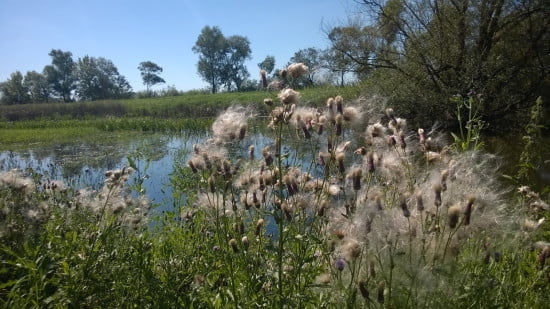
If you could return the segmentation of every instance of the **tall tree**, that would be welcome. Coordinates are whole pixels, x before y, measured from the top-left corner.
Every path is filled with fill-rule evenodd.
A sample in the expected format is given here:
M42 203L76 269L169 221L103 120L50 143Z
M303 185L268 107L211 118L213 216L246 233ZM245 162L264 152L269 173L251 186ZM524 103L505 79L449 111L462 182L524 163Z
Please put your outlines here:
M161 83L165 83L165 80L159 76L159 73L162 73L163 69L155 63L150 61L144 61L139 64L138 68L140 71L143 82L147 89L147 93L150 93L150 88L155 85Z
M23 82L23 76L20 71L16 71L10 75L10 78L4 82L0 84L0 92L2 93L1 100L2 104L21 104L29 102L28 91Z
M361 68L389 70L386 74L392 77L393 83L388 85L388 91L395 93L395 88L401 88L408 93L403 98L403 107L412 106L408 109L412 114L422 110L442 116L442 121L453 120L455 107L450 105L449 98L457 93L466 96L472 92L483 94L483 101L479 107L482 118L490 122L502 122L522 116L539 94L548 95L550 66L550 2L541 0L394 0L355 0L361 5L362 11L367 12L372 23L366 27L351 29L345 34L354 40L337 40L339 49ZM355 54L361 49L355 47L354 42L368 42L373 44L371 53L362 57ZM341 34L341 30L335 28L335 34Z
M216 93L221 85L225 85L230 90L233 84L239 90L242 83L248 78L249 74L244 64L245 60L250 58L251 52L248 39L241 36L233 36L226 38L218 27L205 26L202 30L192 50L200 55L197 67L198 73L211 87L212 93Z
M236 90L240 92L242 83L250 77L249 73L244 63L248 59L250 59L251 52L249 40L245 37L237 35L233 35L226 39L228 49L225 58L226 60L224 72L224 78L227 91L231 91L231 88L234 83Z
M131 87L124 76L120 75L117 68L111 61L101 57L97 58L86 56L79 59L76 66L75 73L78 81L76 89L76 93L79 99L84 100L114 99L125 98L131 96Z
M202 30L192 50L200 55L197 67L199 75L208 83L210 84L212 93L217 93L219 85L223 82L224 59L228 48L227 43L220 29L215 26L213 27L205 26Z
M60 50L51 50L49 54L52 58L52 63L44 68L44 74L54 93L63 99L64 102L70 102L72 93L76 86L76 81L73 74L74 67L74 63L71 52L64 52Z
M30 71L25 74L24 80L24 86L27 88L30 99L32 102L37 103L48 102L50 95L50 89L46 77L42 74L35 71Z

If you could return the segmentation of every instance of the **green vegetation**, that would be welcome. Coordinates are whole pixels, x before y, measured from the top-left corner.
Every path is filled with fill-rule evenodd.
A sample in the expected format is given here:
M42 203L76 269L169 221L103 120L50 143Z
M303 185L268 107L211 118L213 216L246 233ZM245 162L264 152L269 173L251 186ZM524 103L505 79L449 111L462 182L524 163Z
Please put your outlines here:
M300 93L285 89L268 107L264 126L272 142L262 149L242 143L251 122L257 120L246 106L232 106L212 121L211 137L177 160L170 182L175 200L174 210L161 213L152 212L139 179L129 184L134 168L107 171L103 189L76 191L59 181L48 180L35 173L0 172L0 305L6 308L53 307L86 307L285 308L374 308L513 307L544 308L550 300L550 246L549 207L544 198L524 185L513 196L498 183L494 158L473 147L462 149L450 147L434 132L410 133L406 120L377 97L350 101L339 96L328 98L323 110L299 100ZM464 135L476 142L479 131L466 128ZM128 165L136 165L131 157Z
M265 114L265 109L262 102L266 98L276 98L277 92L258 91L254 92L206 94L189 94L171 97L158 97L142 99L131 99L107 101L77 102L69 104L53 103L14 105L0 105L0 114L5 121L14 121L44 119L82 119L112 116L117 117L144 117L167 118L191 118L216 117L218 113L234 104L251 104L257 108L259 112ZM332 87L324 87L304 89L302 95L303 100L309 104L323 106L327 98L336 95L341 95L347 99L353 99L360 95L362 89L358 86L349 86L344 88Z

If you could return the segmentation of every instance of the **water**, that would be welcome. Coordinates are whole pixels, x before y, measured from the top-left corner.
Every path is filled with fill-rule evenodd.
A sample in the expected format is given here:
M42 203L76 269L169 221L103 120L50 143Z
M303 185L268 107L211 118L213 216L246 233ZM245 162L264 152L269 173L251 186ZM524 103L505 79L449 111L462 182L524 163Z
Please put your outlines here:
M131 185L142 179L146 194L156 207L157 211L171 210L174 204L170 182L170 178L176 164L186 164L194 144L204 143L209 137L208 133L182 134L165 134L137 133L131 139L125 138L121 139L116 136L93 142L76 142L51 146L30 145L24 149L15 151L5 150L0 152L0 172L16 168L22 171L32 170L51 180L62 180L68 185L76 189L85 188L99 189L103 184L104 174L107 170L129 166L128 156L133 159L137 168L130 181ZM517 164L522 148L521 138L487 138L487 150L502 157L501 174L514 175L517 170ZM256 157L261 156L260 151L266 145L273 143L273 139L256 130L229 150L232 157L246 157L249 144L256 147ZM543 187L550 185L550 162L546 156L550 149L540 147L544 162L537 175L537 184ZM294 145L284 145L287 149L304 146L298 143ZM304 162L313 162L310 156L301 158ZM303 151L306 155L310 151ZM549 141L547 137L544 144Z

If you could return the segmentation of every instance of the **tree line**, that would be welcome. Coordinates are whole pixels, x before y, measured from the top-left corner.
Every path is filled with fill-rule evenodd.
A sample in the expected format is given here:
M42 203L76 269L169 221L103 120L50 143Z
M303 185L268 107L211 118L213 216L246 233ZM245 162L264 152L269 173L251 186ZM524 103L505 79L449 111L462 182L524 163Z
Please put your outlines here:
M284 68L275 69L275 56L269 55L258 64L260 80L251 79L245 63L252 54L249 39L240 35L224 36L219 26L204 26L192 49L198 56L197 73L209 86L210 92L227 91L244 91L285 86L304 87L327 81L342 86L349 80L361 82L365 88L383 95L410 120L423 126L434 124L437 118L444 125L452 126L458 116L466 119L468 111L456 104L462 100L474 98L476 113L491 128L498 129L523 121L539 95L547 102L550 89L550 2L541 0L353 0L363 18L351 19L348 23L323 29L329 42L325 49L311 47L298 50ZM67 102L74 99L91 100L109 98L120 98L130 95L131 87L110 61L103 58L84 57L73 63L70 52L51 50L52 64L45 67L43 73L29 72L23 77L19 72L13 73L9 80L1 84L2 102L7 103L43 102L53 98ZM163 70L154 63L141 63L140 68L148 93L151 86L165 81L157 75ZM298 79L289 80L286 68L290 63L301 63L308 67L308 74Z
M78 100L86 101L129 98L133 96L132 87L123 75L121 75L112 61L102 57L85 56L74 61L71 52L54 49L49 52L51 64L45 66L42 72L30 71L24 75L19 71L14 72L5 82L0 83L0 89L1 95L0 104L17 104L55 102L69 102ZM151 92L150 87L156 84L166 82L159 75L162 71L161 67L150 61L144 61L138 66L144 83L147 87L147 93Z

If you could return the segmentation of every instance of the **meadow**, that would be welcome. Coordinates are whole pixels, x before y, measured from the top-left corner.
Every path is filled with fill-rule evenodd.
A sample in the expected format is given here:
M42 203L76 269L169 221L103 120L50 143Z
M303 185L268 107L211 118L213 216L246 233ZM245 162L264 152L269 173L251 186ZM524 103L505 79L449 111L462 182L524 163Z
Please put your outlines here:
M529 187L528 178L512 175L505 182L498 172L499 158L484 151L474 112L454 135L429 128L413 128L380 97L360 97L352 91L341 96L336 88L326 92L314 89L298 92L288 88L278 93L243 94L241 98L216 104L210 96L210 109L197 111L198 102L176 98L118 102L124 112L115 116L59 116L29 112L23 121L2 123L0 142L8 143L20 134L22 144L34 139L31 132L82 132L87 135L114 130L209 130L210 137L174 162L174 170L169 180L175 202L172 210L152 215L150 202L142 186L140 167L129 158L127 166L105 172L105 181L95 190L72 188L61 181L48 179L32 171L0 171L0 261L0 304L6 308L65 307L272 308L489 308L512 307L545 308L550 300L550 234L547 192ZM246 143L251 126L260 125L270 141L260 149ZM526 168L535 160L528 155L537 144L537 123L525 130L530 139L520 163ZM186 119L212 116L209 122Z

